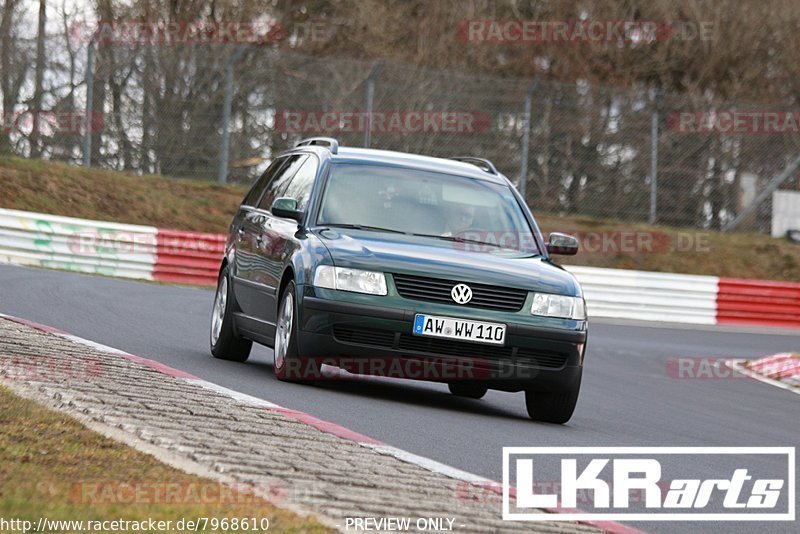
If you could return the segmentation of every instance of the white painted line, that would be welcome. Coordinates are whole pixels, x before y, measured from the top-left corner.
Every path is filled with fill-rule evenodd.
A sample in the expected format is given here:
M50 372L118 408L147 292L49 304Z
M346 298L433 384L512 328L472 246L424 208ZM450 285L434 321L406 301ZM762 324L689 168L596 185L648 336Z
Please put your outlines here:
M360 443L363 446L371 449L381 454L389 455L408 463L412 463L425 469L454 479L472 483L485 483L498 484L499 488L499 483L491 480L438 462L389 445L382 444Z
M227 396L244 404L260 408L271 409L284 409L283 407L271 402L218 385L202 379L192 379L186 378L185 381L211 391Z
M133 356L128 353L112 347L108 346L67 333L61 334L54 334L74 342L102 352L106 352L122 356Z

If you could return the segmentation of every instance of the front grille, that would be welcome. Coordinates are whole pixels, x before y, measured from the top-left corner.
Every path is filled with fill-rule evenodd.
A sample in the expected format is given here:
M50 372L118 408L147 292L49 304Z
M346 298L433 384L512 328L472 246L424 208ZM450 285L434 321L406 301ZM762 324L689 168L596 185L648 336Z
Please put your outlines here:
M395 333L388 331L369 329L354 329L337 326L333 330L334 337L340 342L345 343L389 348L393 348Z
M568 353L537 351L526 348L519 348L517 352L517 363L531 366L549 368L560 368L565 365L569 357Z
M423 353L432 355L468 358L477 358L494 361L513 362L519 365L553 369L561 369L566 363L570 355L566 352L546 351L533 349L472 343L438 338L416 336L409 333L402 333L398 336L395 332L373 329L358 329L336 325L333 330L334 338L342 343L397 350L412 353Z
M473 296L470 302L464 305L456 304L451 297L451 291L454 286L462 282L402 274L393 274L394 283L398 292L402 297L410 299L444 303L454 305L504 311L519 311L522 307L527 296L526 290L473 283L466 283L471 288Z

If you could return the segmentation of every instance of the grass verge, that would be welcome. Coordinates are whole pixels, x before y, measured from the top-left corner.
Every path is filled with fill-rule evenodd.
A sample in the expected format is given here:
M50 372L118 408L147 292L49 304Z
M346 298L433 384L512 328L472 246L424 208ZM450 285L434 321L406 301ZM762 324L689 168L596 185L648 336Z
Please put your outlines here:
M74 419L17 396L0 385L0 518L28 520L35 526L40 519L86 521L111 521L121 519L131 521L171 521L174 526L181 519L187 521L202 518L252 518L269 520L269 531L322 533L332 531L317 523L276 507L241 488L223 486L211 480L187 474L164 464L152 457L89 430ZM251 528L231 528L220 528L215 532L262 532ZM52 528L45 531L70 533L82 530L63 524L59 529ZM130 523L126 528L103 527L103 531L136 532ZM197 532L213 532L211 522L207 522L205 530L201 525Z
M580 217L557 217L538 214L537 219L543 232L559 231L577 235L582 243L578 255L571 257L556 256L556 261L563 264L715 276L800 282L800 245L765 235L745 232L727 233L598 220Z
M184 179L174 179L151 175L138 176L132 174L73 166L61 163L12 157L0 157L0 207L83 218L206 232L224 232L246 191L243 187L218 185L213 183Z

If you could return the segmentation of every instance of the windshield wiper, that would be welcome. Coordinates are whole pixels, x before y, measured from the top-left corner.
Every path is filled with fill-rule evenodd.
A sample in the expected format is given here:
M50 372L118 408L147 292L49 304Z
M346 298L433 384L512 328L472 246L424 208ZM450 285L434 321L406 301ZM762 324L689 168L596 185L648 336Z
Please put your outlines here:
M341 224L330 224L320 225L332 228L352 229L372 231L377 231L402 234L406 234L407 233L399 230L375 226L364 225L358 224Z

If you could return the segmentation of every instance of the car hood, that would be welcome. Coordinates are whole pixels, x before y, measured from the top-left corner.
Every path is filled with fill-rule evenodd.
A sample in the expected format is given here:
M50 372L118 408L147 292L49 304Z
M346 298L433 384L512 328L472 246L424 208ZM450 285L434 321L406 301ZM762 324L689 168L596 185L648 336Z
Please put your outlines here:
M572 275L560 267L540 257L516 251L497 249L475 252L469 250L469 245L443 240L398 234L358 230L325 229L314 232L328 248L335 266L381 271L388 273L403 273L459 281L505 286L562 295L582 295L580 286Z

